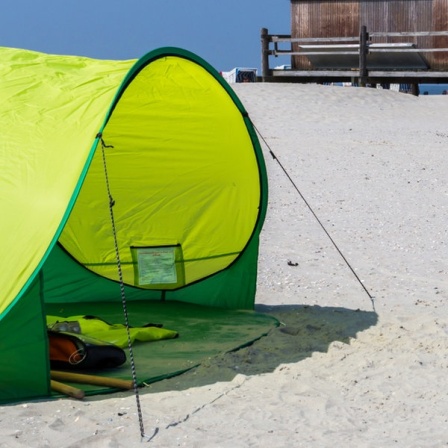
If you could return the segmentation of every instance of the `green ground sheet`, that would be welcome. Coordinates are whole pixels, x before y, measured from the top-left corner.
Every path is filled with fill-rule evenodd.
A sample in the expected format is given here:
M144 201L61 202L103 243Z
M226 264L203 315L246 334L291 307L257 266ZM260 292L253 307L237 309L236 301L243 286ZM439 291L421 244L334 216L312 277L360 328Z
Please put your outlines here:
M279 323L276 319L267 315L245 310L229 310L169 301L165 302L153 301L136 301L126 304L130 326L137 327L150 323L163 324L163 328L178 331L179 338L150 342L134 342L133 349L137 378L139 386L175 376L201 364L205 359L246 346L265 335ZM48 315L67 316L84 314L97 316L111 323L124 323L122 303L79 303L75 304L46 304L46 311ZM132 379L129 351L126 348L127 362L118 368L98 371L78 372L127 379ZM87 395L92 395L117 391L103 386L71 385L83 389Z

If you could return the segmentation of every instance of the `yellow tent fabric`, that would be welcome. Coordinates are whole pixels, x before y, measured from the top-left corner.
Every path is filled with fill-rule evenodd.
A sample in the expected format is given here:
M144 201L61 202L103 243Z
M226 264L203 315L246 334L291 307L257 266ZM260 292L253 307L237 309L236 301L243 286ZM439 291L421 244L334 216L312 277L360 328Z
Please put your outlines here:
M136 61L102 61L72 56L53 56L30 51L5 48L0 48L0 83L2 143L0 147L0 162L1 166L0 187L2 214L0 221L0 245L2 252L0 259L0 282L2 289L0 296L0 313L4 311L18 295L35 272L56 235L76 191L81 174L87 167L89 154L96 135L104 120L100 110L107 111L121 82Z
M0 261L0 282L6 286L0 298L0 313L4 311L26 286L64 226L60 241L66 250L79 262L102 276L117 280L116 259L110 225L105 176L115 179L112 188L125 283L150 288L176 288L194 282L228 266L240 255L252 233L260 213L260 187L258 162L253 151L243 151L243 147L252 147L251 139L231 97L204 68L186 58L170 55L136 67L136 61L102 61L72 56L52 56L24 50L1 48L1 96L3 100L2 128L8 129L8 138L2 147L2 172L6 174L0 179L3 218L0 223L0 244L5 255ZM162 251L166 260L174 259L175 269L174 278L164 271L153 279L135 271L141 257L143 266ZM99 129L105 149L105 161L101 151L95 150L99 140ZM106 121L105 113L113 102L112 110ZM87 175L81 189L83 176Z
M119 100L102 134L105 158L112 196L115 203L114 211L125 283L150 288L176 288L194 282L226 267L241 253L253 231L259 214L260 192L258 166L254 151L246 151L253 146L241 115L235 113L235 104L227 93L216 81L214 77L192 61L174 56L167 56L148 64L136 75ZM65 249L81 263L93 271L107 278L118 280L113 235L110 229L109 202L106 195L103 154L97 151L74 209L60 240ZM155 278L139 282L135 270L132 248L156 248L158 261L162 247L172 246L178 273L172 281L163 282Z

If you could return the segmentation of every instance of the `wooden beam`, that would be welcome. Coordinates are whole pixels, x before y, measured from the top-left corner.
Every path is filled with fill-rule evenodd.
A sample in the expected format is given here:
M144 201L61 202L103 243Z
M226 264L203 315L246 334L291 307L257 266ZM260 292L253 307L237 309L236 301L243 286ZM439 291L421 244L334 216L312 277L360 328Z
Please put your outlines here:
M430 31L426 32L374 32L370 33L371 37L431 37L444 36L448 36L448 31Z
M367 64L367 56L369 52L368 43L369 36L367 32L367 28L364 24L361 28L360 36L359 55L359 82L362 88L366 86L366 79L368 75Z
M54 380L51 380L51 389L54 391L71 397L82 400L83 399L85 395L84 391Z
M96 385L115 388L120 389L129 390L133 388L133 381L95 375L75 373L71 372L59 371L55 371L51 370L51 380L65 381L84 384Z
M269 52L270 54L269 48L268 29L266 28L262 28L261 31L261 35L262 57L261 64L262 78L263 80L268 76L270 75L269 64Z

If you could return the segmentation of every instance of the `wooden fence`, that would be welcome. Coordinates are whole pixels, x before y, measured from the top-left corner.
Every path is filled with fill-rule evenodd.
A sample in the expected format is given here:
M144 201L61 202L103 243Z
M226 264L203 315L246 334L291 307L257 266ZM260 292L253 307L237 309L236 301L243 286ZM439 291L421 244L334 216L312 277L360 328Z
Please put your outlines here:
M439 52L444 52L448 54L448 48L418 48L414 45L393 44L381 43L382 38L385 42L388 37L428 37L441 36L448 37L448 31L408 32L369 32L366 27L362 25L359 37L293 38L289 35L270 35L265 27L261 31L262 69L261 80L265 82L355 82L362 86L369 84L388 83L407 83L414 85L421 83L448 83L448 70L432 70L425 62L425 54ZM302 56L310 60L315 59L322 62L326 57L330 62L328 67L313 67L309 69L271 69L269 63L269 57L288 56ZM370 60L382 56L388 63L386 68L380 66L371 66ZM394 66L394 62L398 57L407 58L405 65L410 61L409 67ZM280 48L286 44L289 48ZM338 67L343 60L342 68Z

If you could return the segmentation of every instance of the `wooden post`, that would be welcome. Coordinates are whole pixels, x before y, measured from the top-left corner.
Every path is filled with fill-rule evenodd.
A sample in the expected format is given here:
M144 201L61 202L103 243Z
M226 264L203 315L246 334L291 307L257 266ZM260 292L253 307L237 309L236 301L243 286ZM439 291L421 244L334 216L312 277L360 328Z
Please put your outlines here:
M266 81L268 76L269 76L269 40L268 29L266 28L262 28L261 31L261 47L262 51L261 56L262 81L264 82Z
M51 380L51 389L55 391L56 392L76 398L81 400L83 399L85 395L84 391L65 384L54 380Z
M368 36L367 29L365 25L361 27L360 37L359 54L359 83L361 87L365 87L366 85L368 75L367 66L368 42Z
M109 387L120 389L129 390L133 388L133 380L126 380L115 378L86 374L77 373L60 371L55 371L51 370L51 378L52 380L94 385Z

